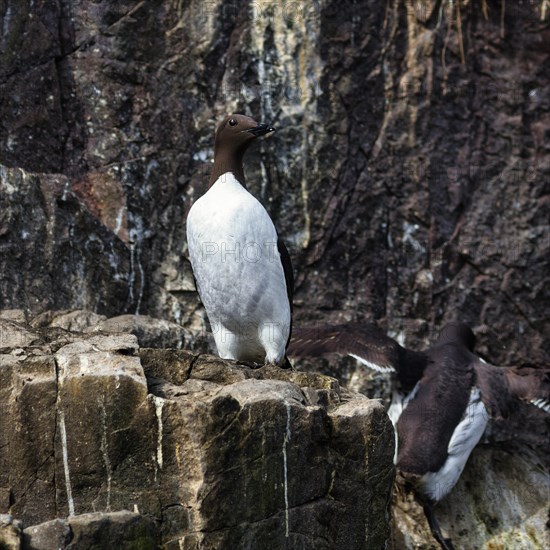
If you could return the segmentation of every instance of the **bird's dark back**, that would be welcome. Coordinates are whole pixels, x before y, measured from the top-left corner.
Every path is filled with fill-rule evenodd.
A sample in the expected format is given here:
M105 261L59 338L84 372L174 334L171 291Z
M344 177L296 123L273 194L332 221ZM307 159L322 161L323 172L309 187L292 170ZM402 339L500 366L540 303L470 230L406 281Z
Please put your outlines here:
M397 465L398 469L404 472L421 475L425 473L438 471L446 460L449 443L455 428L459 423L467 408L474 379L472 364L472 354L464 348L453 343L448 343L429 350L429 363L418 385L415 396L401 415L397 424L399 447Z

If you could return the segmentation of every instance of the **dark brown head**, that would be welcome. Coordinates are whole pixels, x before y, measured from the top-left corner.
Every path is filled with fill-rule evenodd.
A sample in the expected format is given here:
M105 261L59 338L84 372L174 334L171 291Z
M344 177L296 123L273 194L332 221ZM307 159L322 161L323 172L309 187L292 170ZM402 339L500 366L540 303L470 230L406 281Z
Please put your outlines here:
M244 154L250 143L258 137L265 135L274 131L274 128L266 124L259 124L253 119L247 116L239 114L233 114L227 116L218 126L215 133L214 166L213 172L210 181L211 186L222 174L232 171L239 181L244 185L244 176L242 162Z
M469 351L473 351L476 343L476 338L469 326L464 323L458 322L451 322L446 324L440 332L438 339L438 344L451 343L457 343L465 346Z

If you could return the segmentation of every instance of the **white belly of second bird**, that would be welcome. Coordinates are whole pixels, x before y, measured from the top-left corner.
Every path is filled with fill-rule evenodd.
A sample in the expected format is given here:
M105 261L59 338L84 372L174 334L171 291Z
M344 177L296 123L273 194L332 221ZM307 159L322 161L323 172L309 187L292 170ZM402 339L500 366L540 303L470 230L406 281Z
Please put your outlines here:
M244 189L230 172L221 176L208 191L194 205L190 212L187 222L189 253L200 296L209 318L219 355L224 358L258 362L279 363L283 358L289 334L291 316L284 273L277 245L277 233L269 215L259 201Z
M481 438L488 422L488 413L482 401L479 388L473 388L470 394L469 403L462 419L455 429L448 446L448 457L439 471L424 474L420 480L420 484L425 495L436 501L440 500L449 493L457 482L471 453Z

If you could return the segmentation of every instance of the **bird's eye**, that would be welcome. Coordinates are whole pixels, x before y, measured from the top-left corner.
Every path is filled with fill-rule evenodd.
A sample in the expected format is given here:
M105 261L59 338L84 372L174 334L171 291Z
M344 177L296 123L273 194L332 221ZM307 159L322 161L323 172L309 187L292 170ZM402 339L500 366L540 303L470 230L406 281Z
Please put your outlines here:
M228 123L229 123L230 126L236 126L238 124L237 120L233 119L230 119Z

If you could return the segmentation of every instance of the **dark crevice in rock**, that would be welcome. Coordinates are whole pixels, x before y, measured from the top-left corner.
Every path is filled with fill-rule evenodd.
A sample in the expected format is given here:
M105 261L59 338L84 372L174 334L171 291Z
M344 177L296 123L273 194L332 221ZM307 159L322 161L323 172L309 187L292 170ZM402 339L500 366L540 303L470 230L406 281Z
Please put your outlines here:
M197 354L191 359L188 370L187 371L187 377L188 379L191 375L194 367L199 360L203 354L199 353L200 354Z
M140 0L137 5L133 7L123 14L117 19L113 22L109 23L108 27L99 31L103 34L107 34L112 28L116 26L123 21L129 18L139 10L148 4L146 0Z

